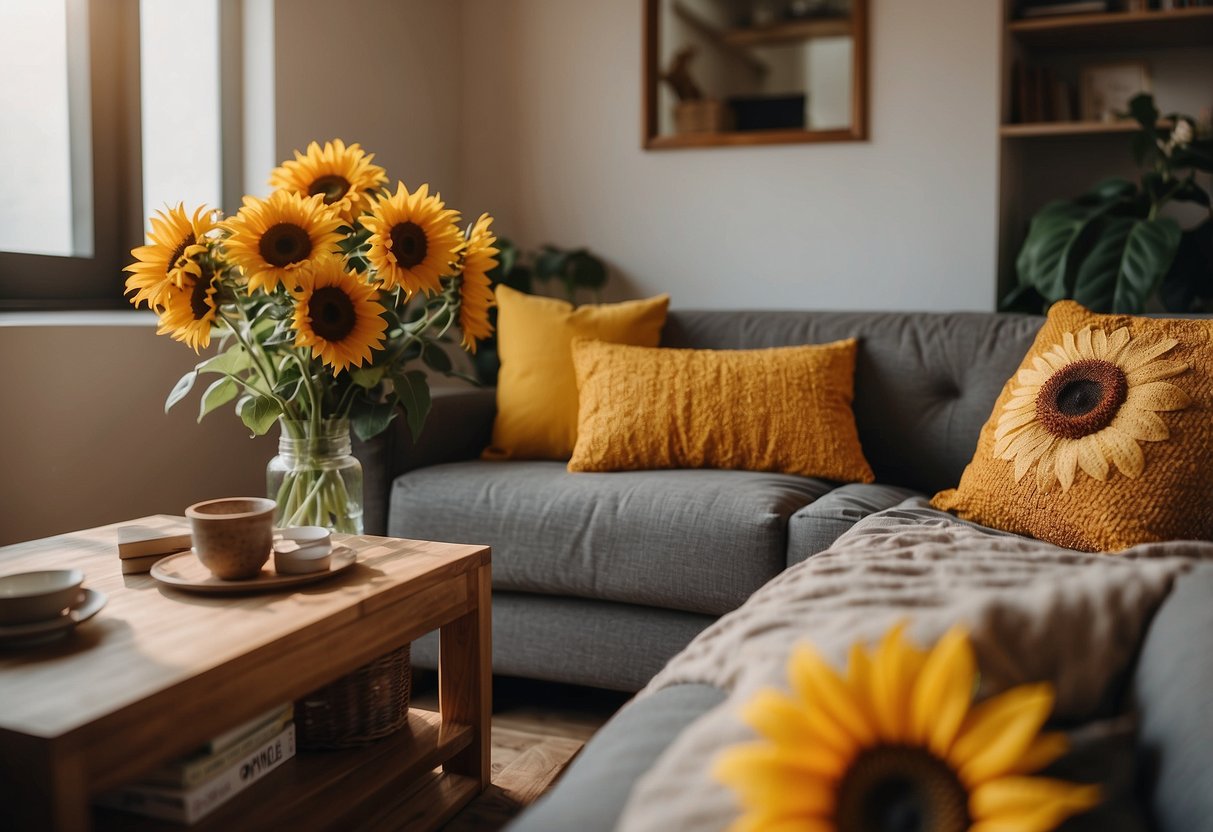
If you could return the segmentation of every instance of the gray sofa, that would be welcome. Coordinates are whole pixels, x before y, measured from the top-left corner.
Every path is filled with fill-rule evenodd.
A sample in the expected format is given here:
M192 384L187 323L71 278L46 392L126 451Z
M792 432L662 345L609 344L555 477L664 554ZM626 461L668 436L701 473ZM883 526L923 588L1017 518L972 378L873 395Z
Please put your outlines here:
M367 533L491 545L493 550L495 673L636 691L710 622L737 607L784 568L823 550L859 519L917 494L928 494L956 484L1003 383L1015 370L1041 324L1042 318L988 314L672 311L661 339L664 346L721 349L761 348L859 338L854 409L862 447L878 478L875 485L846 485L782 474L705 470L570 474L561 461L485 462L477 458L489 440L496 400L492 389L439 393L420 441L413 444L399 420L377 441L357 447L365 469L365 518ZM436 640L414 644L414 661L423 667L436 663Z

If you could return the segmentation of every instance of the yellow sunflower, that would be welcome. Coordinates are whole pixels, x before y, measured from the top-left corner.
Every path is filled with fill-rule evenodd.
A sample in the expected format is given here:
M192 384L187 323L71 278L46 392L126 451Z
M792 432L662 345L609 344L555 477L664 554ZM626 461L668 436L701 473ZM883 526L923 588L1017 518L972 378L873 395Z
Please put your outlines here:
M387 322L382 316L386 309L377 301L378 291L355 274L346 271L338 258L328 258L312 268L305 270L300 291L296 298L293 327L296 331L295 346L311 348L313 357L332 367L334 375L352 366L360 366L371 360L372 352L382 348Z
M996 423L994 457L1014 462L1014 477L1019 482L1035 463L1038 487L1045 491L1058 481L1065 492L1073 485L1078 469L1099 482L1108 479L1111 461L1125 477L1135 478L1143 472L1145 463L1139 442L1167 440L1170 433L1159 412L1181 410L1191 403L1185 391L1166 381L1190 369L1186 363L1161 358L1179 343L1173 338L1150 342L1132 337L1126 327L1110 333L1087 326L1076 334L1065 332L1063 340L1018 372L1012 392Z
M460 327L463 333L462 343L465 349L474 354L477 347L477 340L489 337L492 333L492 326L489 319L489 309L495 302L488 273L499 264L495 257L500 251L495 247L496 237L489 229L494 219L486 213L482 215L470 231L463 266L462 278L459 286L460 300Z
M199 273L186 272L181 286L170 285L159 308L160 322L157 334L168 334L175 340L184 343L196 352L209 346L212 329L218 316L218 303L216 295L220 282L219 277L207 262L196 262Z
M459 229L460 216L457 211L446 209L438 194L430 195L425 184L411 195L403 183L398 183L396 194L379 200L372 208L371 214L362 216L359 221L372 232L367 256L373 267L375 276L387 287L402 286L409 295L419 290L431 295L441 291L441 277L451 274L461 252L464 239Z
M841 677L811 648L799 647L787 664L792 694L761 690L743 711L743 717L764 739L724 750L715 762L714 774L737 793L745 812L731 827L734 832L807 830L811 832L919 829L940 832L1042 832L1099 803L1099 788L1029 775L1063 755L1067 746L1063 735L1039 733L1054 704L1051 685L1024 685L972 706L977 663L966 633L957 627L945 635L928 654L905 642L902 627L894 627L871 654L858 644L852 648L848 671Z
M181 286L186 274L199 275L201 270L195 256L205 250L204 238L216 228L214 213L204 206L198 207L190 217L181 203L174 208L167 208L167 212L157 211L150 221L149 244L134 248L131 253L138 261L123 269L132 274L126 281L126 294L134 293L130 300L134 306L145 303L150 307L158 307L171 286Z
M250 294L260 288L270 293L281 284L291 291L298 289L301 268L313 264L337 251L341 235L337 230L342 224L340 217L324 203L321 195L306 197L279 190L263 201L247 195L239 213L221 225L230 235L223 245L230 262L240 267L247 281Z
M346 146L342 140L336 139L321 147L314 141L308 145L306 155L295 150L295 161L286 161L272 172L269 181L270 186L305 196L318 195L348 223L371 205L371 193L387 183L386 170L372 163L375 154L366 154L357 143Z

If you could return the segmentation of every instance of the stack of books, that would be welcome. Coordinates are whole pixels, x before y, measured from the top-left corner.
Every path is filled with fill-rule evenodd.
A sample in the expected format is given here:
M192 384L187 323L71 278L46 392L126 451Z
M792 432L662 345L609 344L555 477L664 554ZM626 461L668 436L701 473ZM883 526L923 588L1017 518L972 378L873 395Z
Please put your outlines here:
M183 524L178 527L166 528L132 525L119 527L117 531L118 541L118 552L123 574L147 573L157 561L169 555L190 549L192 542L188 525Z
M95 801L98 806L126 811L162 820L185 824L193 824L212 812L294 756L296 748L292 704L285 704L217 737L187 756L164 764L138 781L118 790L99 796Z
M1026 0L1020 4L1020 16L1026 18L1105 12L1111 10L1112 4L1107 0Z

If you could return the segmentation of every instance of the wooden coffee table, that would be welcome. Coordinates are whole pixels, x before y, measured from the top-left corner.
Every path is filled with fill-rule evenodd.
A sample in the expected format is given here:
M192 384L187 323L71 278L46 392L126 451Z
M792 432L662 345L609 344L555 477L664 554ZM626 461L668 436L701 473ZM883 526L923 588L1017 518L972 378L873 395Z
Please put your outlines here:
M439 713L411 710L406 728L364 749L299 754L192 828L212 829L434 829L489 785L491 682L490 552L484 547L361 536L339 536L342 543L358 550L359 564L328 581L266 595L204 596L161 587L148 575L121 575L116 550L116 525L0 548L0 573L75 566L86 573L86 586L106 593L108 606L60 643L21 649L0 648L0 815L18 820L4 829L143 828L141 817L90 809L91 796L134 780L150 769L275 706L297 698L430 631L440 630ZM175 519L161 516L130 521L145 525L167 524Z

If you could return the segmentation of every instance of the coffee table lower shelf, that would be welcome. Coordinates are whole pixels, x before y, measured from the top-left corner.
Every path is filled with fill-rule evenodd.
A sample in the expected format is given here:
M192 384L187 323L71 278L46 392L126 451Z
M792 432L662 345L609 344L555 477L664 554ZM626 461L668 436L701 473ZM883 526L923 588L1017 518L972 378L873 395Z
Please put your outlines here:
M296 756L189 829L194 830L258 830L288 828L324 830L332 828L368 830L431 830L439 828L481 791L477 779L436 769L471 744L474 730L466 724L442 724L440 713L410 709L407 725L392 736L365 747L326 752L300 751ZM124 812L94 809L94 828L100 830L139 830L185 828Z

